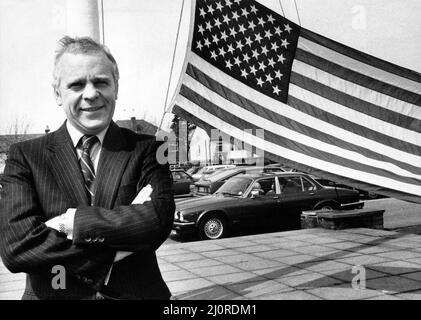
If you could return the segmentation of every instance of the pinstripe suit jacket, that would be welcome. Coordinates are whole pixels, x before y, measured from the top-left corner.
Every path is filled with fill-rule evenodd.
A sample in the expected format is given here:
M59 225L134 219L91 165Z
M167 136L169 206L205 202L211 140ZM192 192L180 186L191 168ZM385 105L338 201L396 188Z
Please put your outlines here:
M0 205L0 253L6 267L12 272L27 272L27 281L23 299L89 299L99 290L103 290L103 283L117 250L136 252L115 264L107 288L123 299L169 299L170 293L162 278L157 262L155 251L169 235L173 221L174 203L172 192L172 180L168 166L158 164L155 154L159 145L153 136L139 135L112 122L104 138L95 187L94 206L89 206L82 176L75 151L65 125L58 130L45 136L13 145L10 149L2 182ZM45 226L44 222L65 212L69 208L78 208L75 215L73 241L67 240L64 235ZM55 275L51 269L56 265L64 266L66 273L66 289L54 289L51 284ZM130 205L138 191L148 184L153 186L152 200L142 204Z

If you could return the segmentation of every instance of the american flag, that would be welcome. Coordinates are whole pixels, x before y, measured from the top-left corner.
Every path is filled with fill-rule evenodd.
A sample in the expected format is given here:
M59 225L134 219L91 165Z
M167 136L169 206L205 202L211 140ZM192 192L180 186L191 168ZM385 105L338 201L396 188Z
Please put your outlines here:
M400 199L421 203L421 74L387 62L346 46L301 27L255 1L247 0L225 0L215 1L197 0L193 6L190 40L182 75L170 110L175 114L205 129L216 128L233 137L262 148L265 157L319 177ZM244 129L264 129L264 139L257 139L249 133L245 133Z

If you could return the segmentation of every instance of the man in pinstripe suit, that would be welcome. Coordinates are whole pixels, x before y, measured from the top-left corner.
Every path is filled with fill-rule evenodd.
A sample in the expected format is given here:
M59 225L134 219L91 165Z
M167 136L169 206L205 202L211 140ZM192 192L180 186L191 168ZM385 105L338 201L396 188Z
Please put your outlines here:
M12 272L26 272L27 278L23 299L168 299L170 294L158 267L155 251L169 235L173 221L174 203L172 192L172 180L168 166L157 162L156 151L159 146L154 137L136 134L129 130L118 127L112 120L117 97L119 76L116 62L107 48L88 38L75 38L65 37L60 42L60 47L56 54L53 85L56 101L64 110L67 120L58 130L43 137L13 145L10 149L3 178L0 203L0 253L6 267ZM65 272L65 283L58 287L53 285L56 275L53 271L56 266L61 266ZM82 149L81 141L93 138L95 143L88 150ZM81 169L88 164L92 169L91 180L87 180ZM135 196L140 192L144 199Z

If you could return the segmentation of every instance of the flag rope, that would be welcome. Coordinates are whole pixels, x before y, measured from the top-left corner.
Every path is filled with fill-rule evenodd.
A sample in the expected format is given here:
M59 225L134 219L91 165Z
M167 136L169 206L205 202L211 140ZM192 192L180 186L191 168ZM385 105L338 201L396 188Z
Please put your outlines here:
M297 14L299 24L301 27L301 21L298 9L297 2L298 1L294 0L295 7Z
M286 19L286 17L283 7L282 2L283 1L279 0L280 7L281 7L282 14Z
M167 104L170 86L173 70L175 58L176 51L178 42L179 34L182 18L184 6L184 0L183 0L180 12L180 17L179 19L177 31L175 44L173 52L171 67L170 72L167 89L165 101L164 106L164 110L159 126L157 130L157 134L160 131L167 108Z

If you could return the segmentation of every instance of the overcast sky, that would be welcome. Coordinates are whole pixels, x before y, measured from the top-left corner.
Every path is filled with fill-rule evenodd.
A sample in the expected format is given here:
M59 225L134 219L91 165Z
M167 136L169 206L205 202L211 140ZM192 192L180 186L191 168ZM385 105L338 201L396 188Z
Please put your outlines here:
M29 133L42 133L47 125L53 130L57 129L65 119L62 109L55 104L51 83L53 53L58 39L66 33L66 0L0 0L0 134L7 134L17 119L20 126L29 125ZM158 123L163 113L182 0L104 0L105 44L109 46L118 62L121 76L119 97L114 120L127 119L134 116ZM301 23L303 27L378 57L421 73L421 0L297 0ZM185 0L183 15L168 103L178 80L185 53L190 19L190 0ZM298 23L293 0L266 0L260 2L281 14L281 2L286 18Z

